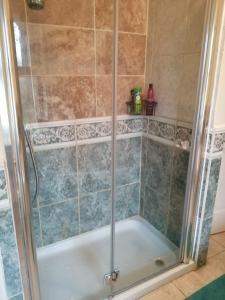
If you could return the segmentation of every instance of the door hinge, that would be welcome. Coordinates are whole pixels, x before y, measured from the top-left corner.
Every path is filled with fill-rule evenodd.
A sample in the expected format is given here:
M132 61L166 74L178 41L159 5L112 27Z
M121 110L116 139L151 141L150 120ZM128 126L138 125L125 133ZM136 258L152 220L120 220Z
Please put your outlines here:
M119 270L114 270L114 271L110 273L105 275L104 278L105 283L108 285L112 284L112 283L117 281L119 276Z

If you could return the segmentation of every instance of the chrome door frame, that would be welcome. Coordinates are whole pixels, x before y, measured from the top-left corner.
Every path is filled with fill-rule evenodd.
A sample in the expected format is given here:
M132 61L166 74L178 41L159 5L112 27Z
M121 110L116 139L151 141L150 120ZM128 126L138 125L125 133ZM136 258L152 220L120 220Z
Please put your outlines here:
M14 40L10 9L8 0L0 0L0 89L1 93L0 106L0 116L2 127L6 159L9 188L9 197L11 204L16 238L19 258L20 269L22 280L24 298L27 300L40 300L40 294L38 270L37 266L36 251L32 236L31 211L31 204L26 164L27 164L22 111L19 89Z
M196 112L193 127L192 141L191 142L192 148L190 153L185 200L185 205L183 219L181 245L180 258L182 262L187 263L192 259L195 261L195 253L196 245L198 242L196 232L199 229L196 221L196 217L198 213L202 186L203 182L203 173L209 136L208 131L210 127L215 104L215 99L213 99L213 90L215 85L217 70L217 61L219 54L219 42L223 29L218 26L222 25L223 17L222 13L225 5L223 0L207 0L203 39L200 64L198 89L197 94Z
M1 45L0 54L0 90L2 94L0 101L0 115L3 131L3 139L5 147L9 184L9 194L11 201L17 242L24 295L25 300L41 300L38 271L36 255L36 250L33 244L31 217L31 205L27 172L26 169L26 154L21 105L18 84L18 76L16 68L15 50L12 25L8 0L0 0L0 41ZM204 161L204 154L206 147L206 128L209 123L210 115L209 108L212 104L210 80L212 76L213 60L213 54L215 38L215 28L219 12L219 4L220 0L208 0L208 11L205 29L205 38L202 53L199 85L198 94L198 106L195 121L192 143L193 147L190 159L186 195L186 205L183 226L183 246L182 253L184 261L188 262L192 254L192 248L190 249L189 240L190 232L194 231L194 221L198 196L198 187L201 182L202 165ZM112 241L111 239L112 253L111 270L114 270L114 252L115 224L113 224L111 233ZM114 122L116 115L116 104L114 104ZM115 77L113 87L116 89L117 81ZM112 224L114 221L114 212L112 212ZM116 126L114 129L114 143L115 141ZM118 69L114 69L115 76ZM114 209L114 203L112 203L112 209ZM114 98L116 97L114 90Z

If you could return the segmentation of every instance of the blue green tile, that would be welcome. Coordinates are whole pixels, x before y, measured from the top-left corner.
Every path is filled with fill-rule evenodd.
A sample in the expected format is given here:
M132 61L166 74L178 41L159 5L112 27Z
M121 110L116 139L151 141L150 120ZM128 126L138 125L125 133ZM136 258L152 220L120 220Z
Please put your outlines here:
M3 262L6 284L7 294L9 298L14 295L21 293L21 281L19 269L17 249L14 232L13 222L12 215L10 210L0 211L0 245Z
M23 300L23 294L21 294L23 293L19 294L10 298L9 300Z
M145 199L143 205L143 217L149 222L158 230L164 234L166 234L167 230L167 221L168 211L169 199L167 196L160 194L160 193L150 189L150 188L146 187L145 190Z
M141 137L137 137L133 138L117 140L116 151L117 168L116 169L116 181L117 185L124 185L132 183L139 181L140 177L141 154Z
M98 192L94 193L81 197L80 198L80 229L81 233L89 231L109 224L110 223L111 213L111 191L101 191L103 192Z
M13 297L12 297L8 300L23 300L23 294L18 294L20 295L17 295Z
M42 233L43 244L46 245L62 240L63 240L76 235L79 233L78 222L78 210L77 199L71 199L64 202L43 207L40 208L40 217Z
M5 173L3 169L1 170L0 171L0 200L7 199L7 193L6 182Z
M115 212L116 216L116 221L122 220L126 218L134 216L139 214L140 194L140 184L138 183L133 183L135 184L131 184L123 186L117 187L116 198Z
M63 201L64 200L77 197L78 194L77 183L76 152L76 147L69 147L71 148L66 148L43 151L35 152L35 158L36 162L39 176L39 197L38 197L40 206L46 205Z
M111 187L111 142L105 142L103 143L89 144L78 146L78 158L79 180L79 188L81 194L86 194L103 190L110 189Z

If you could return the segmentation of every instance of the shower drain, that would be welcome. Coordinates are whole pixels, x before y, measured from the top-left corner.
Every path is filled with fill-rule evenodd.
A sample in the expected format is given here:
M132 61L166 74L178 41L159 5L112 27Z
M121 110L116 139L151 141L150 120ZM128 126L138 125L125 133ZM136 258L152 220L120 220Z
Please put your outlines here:
M163 266L165 263L163 259L159 257L159 259L158 257L155 261L155 264L158 266Z

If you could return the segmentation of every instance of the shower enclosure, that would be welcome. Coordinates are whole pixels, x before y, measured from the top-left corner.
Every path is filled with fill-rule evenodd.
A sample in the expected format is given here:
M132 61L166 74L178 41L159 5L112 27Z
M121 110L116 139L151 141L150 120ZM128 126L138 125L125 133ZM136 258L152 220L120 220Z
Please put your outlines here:
M13 205L17 237L22 231L24 240L17 239L20 257L25 296L32 295L32 299L54 300L85 299L99 300L117 295L128 288L190 260L188 237L190 230L190 189L198 109L200 100L197 96L204 30L204 21L209 10L209 1L201 0L55 0L37 1L42 7L33 5L36 1L10 0L10 10L5 0L6 30L8 36L7 45L15 55L18 93L15 107L7 108L12 117L20 121L16 131L20 136L13 136L20 146L17 150L21 152L19 173L23 181L21 200ZM149 83L153 83L158 104L154 116L127 114L127 103L130 99L130 90L137 86L142 88L143 100L146 96ZM10 26L14 26L12 32L7 31ZM19 222L18 205L21 218Z

